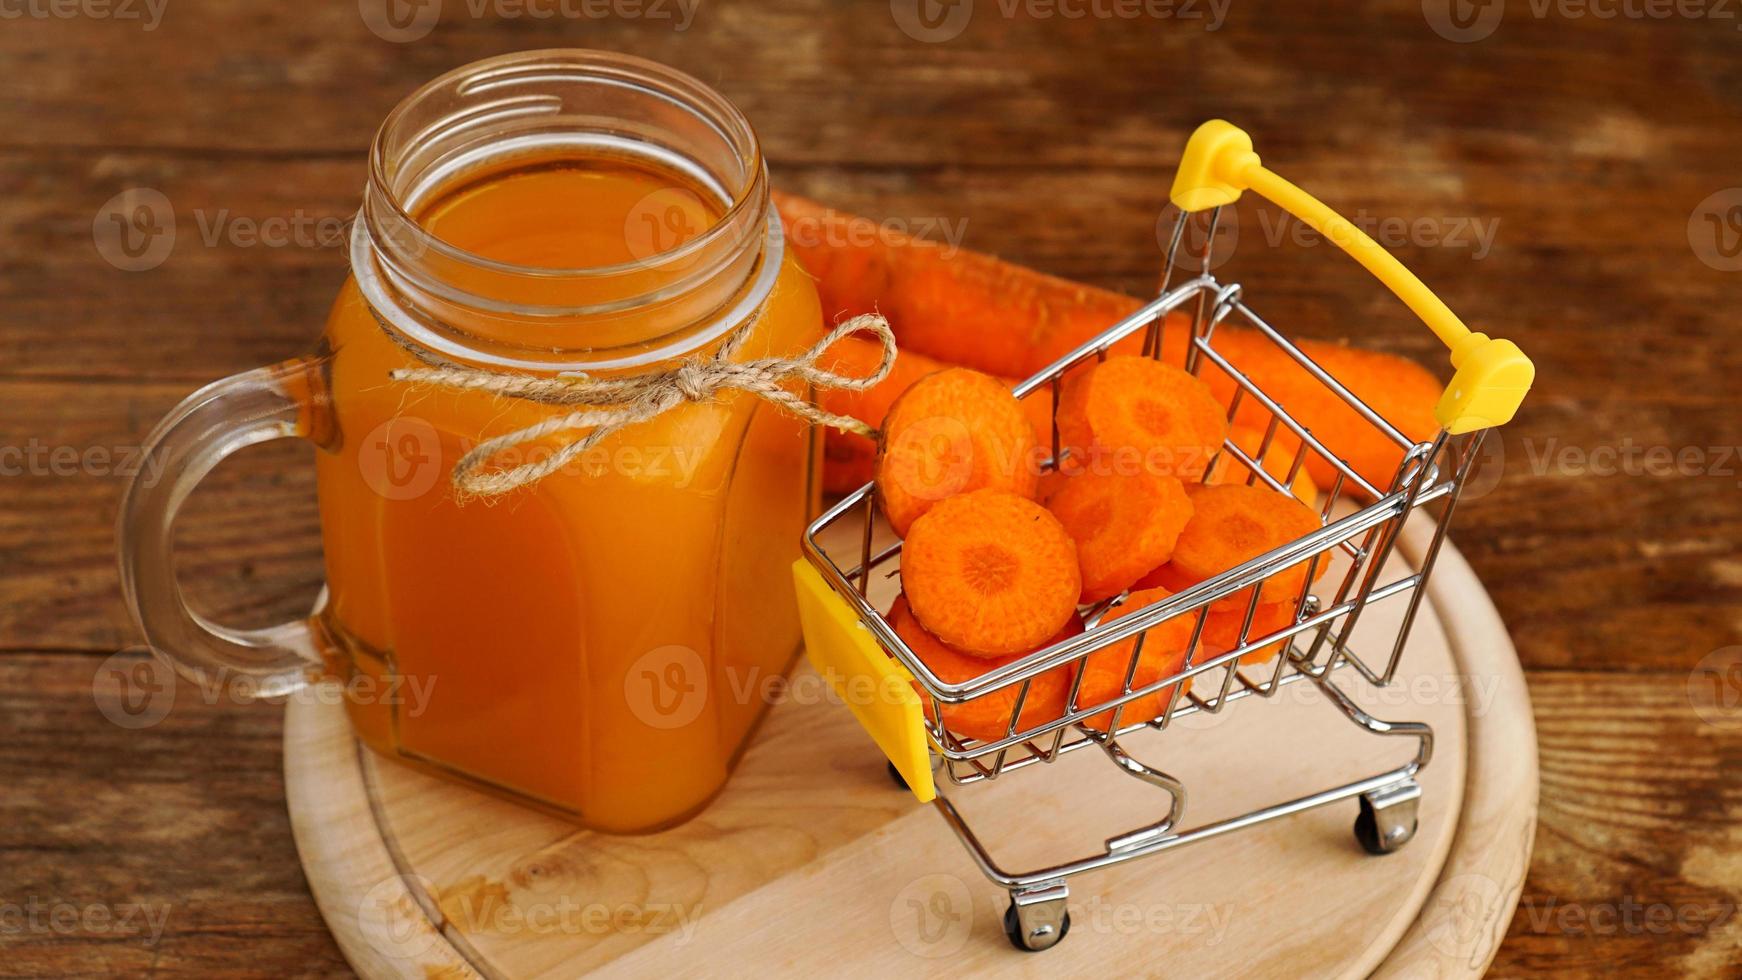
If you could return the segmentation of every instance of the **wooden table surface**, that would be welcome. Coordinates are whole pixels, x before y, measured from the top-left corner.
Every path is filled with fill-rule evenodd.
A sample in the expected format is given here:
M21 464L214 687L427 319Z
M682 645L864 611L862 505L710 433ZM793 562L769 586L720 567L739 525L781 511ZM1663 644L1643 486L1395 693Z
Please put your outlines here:
M1534 863L1493 972L1732 975L1742 966L1742 671L1742 398L1737 301L1742 280L1742 16L1734 5L1414 2L1354 4L963 0L927 22L912 4L728 0L571 3L544 19L507 0L450 0L432 20L387 20L374 0L241 5L220 0L37 0L5 5L0 49L0 976L141 973L279 977L347 974L305 886L287 824L280 772L280 709L213 699L184 682L161 722L131 729L115 702L139 643L119 598L111 532L121 483L153 421L200 383L307 350L346 268L327 230L357 207L367 143L385 113L418 83L472 59L514 49L586 45L636 52L689 70L733 98L758 126L778 185L860 213L962 231L962 244L1107 287L1144 292L1158 269L1157 217L1183 138L1199 120L1222 115L1253 131L1266 160L1375 229L1470 322L1518 340L1539 364L1538 388L1502 439L1493 482L1459 511L1454 538L1493 594L1526 667L1540 734L1542 800ZM180 566L195 605L222 621L259 626L306 610L322 579L309 449L275 445L224 464L194 498L179 531ZM1433 341L1350 262L1244 203L1230 276L1271 320L1294 334L1343 337L1440 364ZM116 245L116 193L154 188L177 236L163 261L141 271Z

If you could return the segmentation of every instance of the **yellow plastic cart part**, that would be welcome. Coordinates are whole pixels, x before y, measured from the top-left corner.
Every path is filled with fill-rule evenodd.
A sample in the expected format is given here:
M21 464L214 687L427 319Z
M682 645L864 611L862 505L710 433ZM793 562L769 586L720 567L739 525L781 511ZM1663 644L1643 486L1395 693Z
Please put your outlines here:
M930 802L936 795L921 705L911 674L882 648L845 599L831 588L810 561L800 558L793 569L807 656L811 664L845 703L902 776L919 802Z
M1449 433L1460 434L1505 424L1512 418L1533 383L1535 371L1531 360L1512 342L1471 331L1418 277L1357 227L1311 195L1264 166L1248 134L1224 120L1212 120L1201 125L1188 141L1169 197L1182 211L1195 212L1234 203L1246 189L1253 190L1327 238L1367 269L1411 309L1449 349L1455 374L1436 406L1436 419Z

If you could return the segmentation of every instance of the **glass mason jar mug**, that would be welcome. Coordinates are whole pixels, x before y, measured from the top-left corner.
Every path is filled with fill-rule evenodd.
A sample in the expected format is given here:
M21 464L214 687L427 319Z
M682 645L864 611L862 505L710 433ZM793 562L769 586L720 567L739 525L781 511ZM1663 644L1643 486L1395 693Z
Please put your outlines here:
M149 441L164 477L129 486L119 525L123 590L153 649L184 673L242 681L262 696L288 693L324 674L347 684L349 713L357 735L377 752L556 810L592 828L628 832L658 829L695 814L722 786L765 706L759 692L793 662L801 637L787 577L805 519L817 509L819 440L809 424L749 391L723 389L706 398L621 397L633 424L599 424L597 391L577 394L571 383L643 382L699 357L731 362L793 355L818 342L823 323L812 283L783 247L755 134L736 108L695 79L640 59L589 51L541 51L490 59L435 79L396 108L378 131L351 249L352 274L336 299L317 353L210 384L172 411ZM259 631L224 628L187 608L171 572L172 519L191 487L225 456L254 443L291 436L314 442L327 583L323 604L309 619Z

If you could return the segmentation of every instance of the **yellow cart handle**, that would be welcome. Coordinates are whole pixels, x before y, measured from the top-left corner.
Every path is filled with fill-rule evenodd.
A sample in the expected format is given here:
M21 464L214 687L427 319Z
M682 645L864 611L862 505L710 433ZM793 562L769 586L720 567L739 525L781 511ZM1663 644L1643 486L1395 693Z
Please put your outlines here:
M1438 421L1449 433L1460 434L1504 424L1511 419L1534 381L1534 364L1513 342L1471 331L1425 284L1379 244L1323 203L1263 165L1248 134L1224 120L1212 120L1201 125L1188 140L1169 198L1184 212L1195 212L1236 202L1244 190L1253 190L1329 239L1368 270L1410 308L1448 346L1455 375L1434 409Z

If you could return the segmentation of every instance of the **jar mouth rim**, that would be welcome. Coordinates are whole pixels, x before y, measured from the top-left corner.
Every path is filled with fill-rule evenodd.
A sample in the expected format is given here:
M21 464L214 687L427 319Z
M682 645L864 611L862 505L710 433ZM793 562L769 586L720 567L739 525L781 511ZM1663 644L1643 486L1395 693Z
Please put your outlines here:
M632 368L679 356L711 343L758 314L772 296L785 259L785 236L779 217L770 213L763 222L764 248L750 281L728 305L686 331L682 330L643 342L604 348L576 348L559 351L490 343L422 320L396 298L377 265L379 258L365 220L354 221L350 246L352 275L361 296L383 328L393 331L399 340L435 355L498 370L529 372L599 371Z
M755 208L766 178L760 142L750 122L735 105L694 76L649 59L599 49L551 48L497 55L455 68L419 86L388 113L371 142L368 165L369 199L389 210L391 217L417 239L416 249L486 270L507 275L547 279L613 278L667 263L684 262L715 245L738 224L748 210ZM703 118L727 140L738 142L749 179L730 191L731 197L710 227L670 249L614 264L569 268L526 265L497 260L451 244L426 229L404 205L389 181L387 160L389 138L420 103L448 90L471 94L492 86L510 84L530 71L547 78L557 73L649 91L676 90L665 98Z

